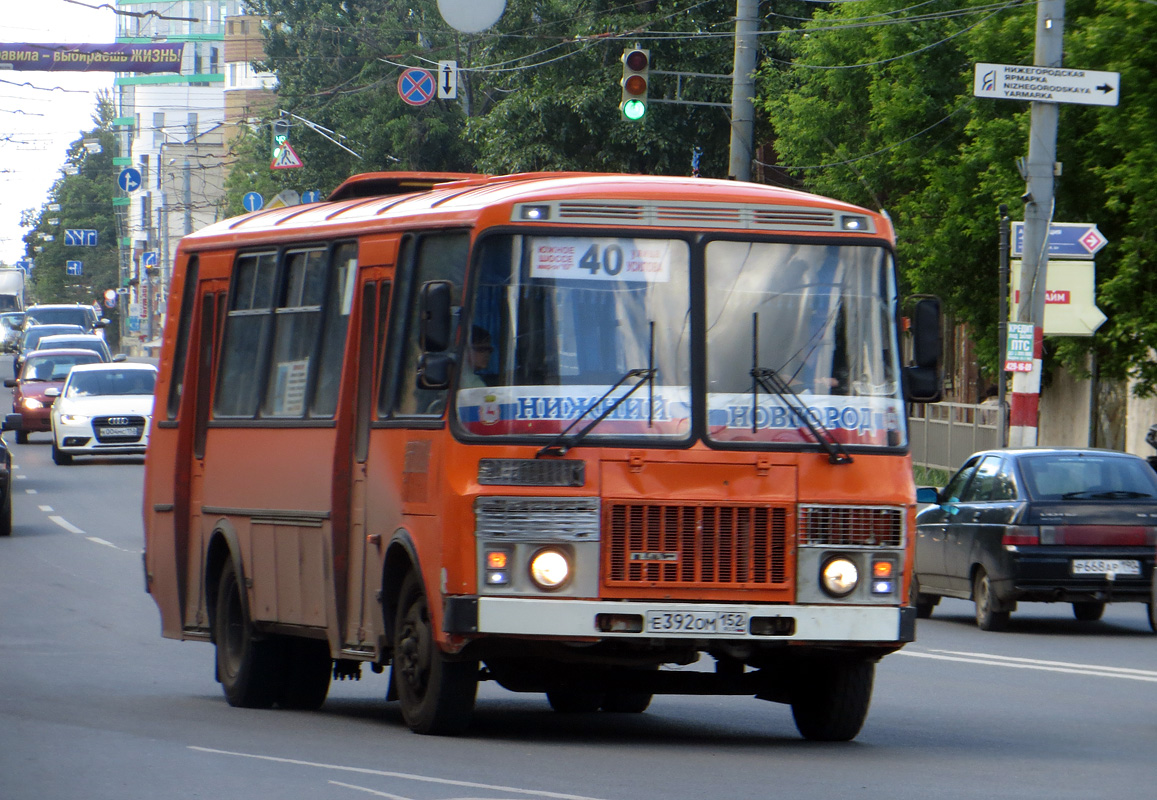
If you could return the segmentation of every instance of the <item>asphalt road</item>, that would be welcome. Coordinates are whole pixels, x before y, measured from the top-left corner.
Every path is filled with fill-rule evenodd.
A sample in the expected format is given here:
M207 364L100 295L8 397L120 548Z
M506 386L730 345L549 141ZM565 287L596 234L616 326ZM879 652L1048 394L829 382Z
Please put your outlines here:
M474 725L464 738L444 739L413 735L402 723L396 704L384 702L385 675L335 683L320 712L255 711L229 708L213 678L213 647L161 639L158 614L142 587L141 460L111 459L58 468L51 463L47 434L37 434L28 445L15 445L15 535L0 541L0 798L7 800L154 800L158 798L252 798L350 800L365 796L419 800L574 798L617 800L784 798L1048 798L1153 797L1157 768L1157 644L1140 605L1109 606L1102 622L1077 623L1067 606L1022 605L1007 633L980 633L972 622L972 604L946 599L931 620L920 622L917 642L880 663L871 713L863 731L852 744L818 744L800 740L787 707L741 697L658 697L645 715L554 714L542 695L518 695L488 684L481 687Z

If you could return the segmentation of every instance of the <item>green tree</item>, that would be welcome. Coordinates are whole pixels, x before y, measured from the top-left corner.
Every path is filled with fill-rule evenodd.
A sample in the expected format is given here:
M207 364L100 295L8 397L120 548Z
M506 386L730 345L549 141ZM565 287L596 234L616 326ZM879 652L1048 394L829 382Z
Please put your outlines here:
M52 186L46 200L39 209L28 209L22 215L22 224L32 229L25 234L26 254L35 264L28 287L29 299L41 303L101 302L105 290L119 287L119 254L115 211L112 201L117 191L117 177L120 168L114 165L119 143L111 125L117 111L110 96L101 92L92 119L94 126L69 146L61 176ZM66 229L97 230L98 243L95 247L65 245ZM82 261L82 276L66 275L66 262L70 260ZM115 309L104 313L115 323L106 329L112 345L119 327L115 322Z
M893 0L864 0L819 13L792 42L794 59L790 69L764 67L759 100L769 117L780 165L812 190L890 211L897 225L899 256L907 289L940 294L955 317L971 327L983 365L991 375L997 371L998 204L1007 203L1019 219L1023 184L1014 163L1027 152L1029 111L1027 103L971 97L974 62L1032 64L1035 6L1014 4L997 7L972 1L964 6L940 1L907 8ZM1047 340L1048 355L1080 372L1084 351L1095 349L1103 376L1140 378L1139 394L1157 390L1157 367L1148 355L1157 344L1157 317L1153 315L1154 215L1157 211L1157 149L1153 136L1157 96L1151 80L1157 57L1145 44L1157 34L1157 12L1139 0L1080 1L1066 8L1066 64L1122 72L1122 103L1117 109L1061 105L1058 157L1066 166L1058 182L1054 220L1097 222L1113 243L1098 256L1098 301L1110 319L1094 338Z

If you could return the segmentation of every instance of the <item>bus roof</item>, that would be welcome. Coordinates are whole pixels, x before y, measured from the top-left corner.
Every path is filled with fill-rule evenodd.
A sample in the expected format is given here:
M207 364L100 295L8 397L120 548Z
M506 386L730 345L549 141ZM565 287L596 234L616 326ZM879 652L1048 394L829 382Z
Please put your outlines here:
M216 223L184 238L194 248L371 232L401 222L418 225L428 224L472 226L479 223L540 222L557 224L763 231L767 232L856 233L875 232L890 237L892 232L886 217L851 204L795 190L752 183L690 177L558 172L492 176L451 173L371 173L347 179L325 202L255 212ZM870 218L872 225L866 230L841 224L846 214ZM529 205L546 210L547 217L519 215L519 208Z

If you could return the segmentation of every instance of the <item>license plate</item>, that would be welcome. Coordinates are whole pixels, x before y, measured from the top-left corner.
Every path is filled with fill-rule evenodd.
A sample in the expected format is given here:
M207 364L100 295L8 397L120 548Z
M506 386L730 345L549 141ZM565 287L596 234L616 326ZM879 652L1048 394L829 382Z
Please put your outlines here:
M1140 561L1129 559L1077 559L1072 561L1072 575L1101 575L1111 573L1122 575L1139 576L1141 572Z
M139 427L103 427L99 429L99 435L103 437L128 437L139 438L141 434Z
M746 612L691 610L672 609L647 611L645 615L646 632L661 634L747 634L747 616Z

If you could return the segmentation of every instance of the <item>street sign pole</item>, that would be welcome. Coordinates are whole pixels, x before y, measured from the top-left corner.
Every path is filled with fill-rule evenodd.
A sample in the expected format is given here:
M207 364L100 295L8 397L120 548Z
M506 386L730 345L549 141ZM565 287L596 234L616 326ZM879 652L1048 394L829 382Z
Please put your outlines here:
M1043 332L1048 258L1047 238L1053 210L1057 128L1060 104L1034 100L1032 104L1028 154L1024 176L1026 180L1024 254L1019 288L1022 301L1018 308L1018 322L1033 324L1033 355L1031 372L1014 372L1010 416L1009 447L1030 447L1038 445L1039 405L1042 368ZM1065 0L1039 0L1037 7L1034 65L1057 68L1062 67Z

